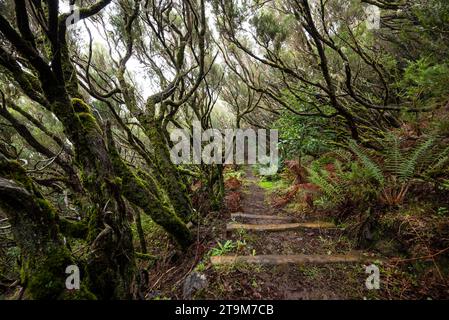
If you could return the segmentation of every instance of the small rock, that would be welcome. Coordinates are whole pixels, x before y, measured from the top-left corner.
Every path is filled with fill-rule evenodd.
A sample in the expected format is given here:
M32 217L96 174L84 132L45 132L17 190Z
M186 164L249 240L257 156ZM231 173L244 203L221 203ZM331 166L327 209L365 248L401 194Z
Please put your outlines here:
M186 299L190 299L195 292L204 288L208 286L208 281L205 275L197 272L193 272L188 276L184 282L183 287L183 298Z

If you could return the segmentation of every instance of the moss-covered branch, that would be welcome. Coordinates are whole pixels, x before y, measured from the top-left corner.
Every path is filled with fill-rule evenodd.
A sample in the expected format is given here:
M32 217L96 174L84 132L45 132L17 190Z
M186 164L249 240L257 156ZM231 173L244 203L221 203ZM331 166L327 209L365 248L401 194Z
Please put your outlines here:
M186 248L193 242L192 236L185 224L170 207L170 206L161 199L161 192L156 182L148 175L151 180L145 181L130 169L122 160L114 144L110 126L107 131L109 152L113 160L113 164L115 172L121 179L121 183L123 194L130 202L144 210L155 222L164 228L167 232L173 236L181 247Z
M73 258L62 240L56 222L56 213L50 203L43 198L31 181L26 175L25 171L17 162L9 161L3 158L0 162L0 204L2 211L6 213L11 224L14 238L22 253L21 280L26 288L26 294L32 299L95 299L94 295L87 290L83 283L81 290L69 291L65 288L65 280L67 276L65 272L67 266L75 264Z

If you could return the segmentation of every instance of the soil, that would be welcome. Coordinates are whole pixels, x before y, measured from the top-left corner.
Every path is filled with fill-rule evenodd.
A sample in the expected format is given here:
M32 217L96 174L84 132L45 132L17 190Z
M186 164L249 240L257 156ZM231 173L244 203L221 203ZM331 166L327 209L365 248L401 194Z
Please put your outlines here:
M185 278L194 271L206 276L209 285L193 294L192 299L259 299L263 300L278 299L312 300L321 299L413 299L440 298L448 295L447 288L435 274L431 274L423 281L408 273L406 264L401 267L389 263L374 261L380 268L380 290L368 290L365 283L368 276L363 263L316 265L290 265L268 266L237 264L230 266L211 266L210 259L212 252L228 241L233 241L231 250L216 255L309 254L348 254L356 248L354 242L346 236L343 228L329 229L302 229L293 231L269 232L234 231L230 234L226 234L226 224L232 222L231 213L236 212L231 204L219 212L212 212L198 220L201 222L196 231L198 235L197 243L185 254L178 253L162 232L157 240L165 245L153 246L151 254L165 257L152 265L148 265L149 275L148 286L145 291L145 299L181 299ZM259 179L248 166L240 187L235 181L228 184L227 195L239 193L237 208L246 214L287 216L295 218L296 222L332 221L335 214L309 209L298 211L294 205L281 210L272 204L277 196L273 191L259 186ZM382 259L378 252L371 252L366 250L362 253L366 256ZM247 221L243 219L238 222L253 223L277 223L270 220Z
M366 276L363 264L333 264L331 265L307 265L303 266L293 265L269 266L245 265L238 265L230 267L211 267L206 271L206 275L211 281L208 287L197 294L195 298L210 299L344 299L361 298L374 295L366 289L365 282ZM292 231L255 233L247 232L235 232L226 238L235 242L239 241L245 243L233 253L241 255L288 254L325 254L350 253L353 249L351 242L345 237L340 229L314 229ZM319 212L309 212L305 216L298 213L276 208L271 204L272 194L258 185L258 179L249 167L245 176L245 184L242 191L242 199L240 203L243 212L247 214L291 216L299 222L328 221L331 219ZM257 220L257 224L273 223L273 220Z

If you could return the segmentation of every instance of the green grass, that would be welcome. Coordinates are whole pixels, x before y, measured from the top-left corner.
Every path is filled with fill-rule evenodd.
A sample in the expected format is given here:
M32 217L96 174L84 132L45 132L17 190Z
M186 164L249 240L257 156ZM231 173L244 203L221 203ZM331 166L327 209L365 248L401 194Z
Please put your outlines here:
M283 179L269 180L265 179L261 179L258 183L259 186L267 191L273 191L283 190L289 187L288 183L284 180Z
M259 181L259 186L265 189L269 189L267 190L273 189L274 185L274 182L272 181Z
M206 270L206 265L204 261L202 261L198 263L194 270L198 272L202 272Z
M210 252L210 255L213 256L220 256L233 251L237 246L237 244L230 240L228 240L223 243L219 242L217 243L217 247L212 248Z

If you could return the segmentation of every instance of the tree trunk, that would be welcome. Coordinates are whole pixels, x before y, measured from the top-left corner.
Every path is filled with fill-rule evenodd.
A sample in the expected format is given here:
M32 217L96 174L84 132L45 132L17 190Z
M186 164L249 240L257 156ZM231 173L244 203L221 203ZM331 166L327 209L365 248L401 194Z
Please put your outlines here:
M53 111L64 126L65 132L74 145L77 163L82 173L83 186L88 192L91 201L93 205L89 213L89 223L88 240L91 244L87 267L92 291L102 299L126 299L133 296L133 286L135 271L134 253L131 230L127 218L126 207L121 199L120 184L117 180L109 154L101 130L88 105L79 99L70 99L59 96L53 103Z
M76 264L68 249L64 244L62 237L59 233L56 221L57 215L50 203L45 200L27 176L25 171L17 162L9 161L3 158L0 162L0 207L6 214L12 226L14 238L21 251L22 259L21 280L26 289L25 294L28 298L39 299L96 299L94 295L87 289L87 282L81 280L80 290L67 290L65 286L66 276L65 271L68 266Z
M194 212L188 193L187 187L183 182L183 180L177 169L175 164L171 161L170 152L166 143L165 137L162 131L162 126L157 121L153 121L152 125L144 127L145 128L145 132L150 139L155 153L156 165L160 173L162 186L166 191L177 214L186 222L190 221Z
M133 211L134 209L134 214L136 227L138 236L139 236L140 250L141 253L146 254L148 253L147 246L142 225L140 208L134 206Z
M160 183L171 200L171 204L174 208L175 212L184 222L189 222L194 212L188 193L187 187L184 183L175 165L171 162L170 153L166 141L161 121L158 121L155 116L155 103L151 100L148 101L146 107L147 111L143 113L137 106L136 98L124 77L124 69L119 69L117 75L125 102L128 108L131 112L139 121L143 128L146 135L150 140L153 148L153 157L154 163L147 163L153 169L157 179L158 184Z
M107 131L109 151L113 160L114 169L117 175L121 177L121 182L123 194L130 202L144 210L154 221L165 229L168 233L172 235L181 247L185 249L192 244L193 240L191 233L185 224L177 215L173 210L170 204L164 201L162 191L158 189L158 185L151 175L146 173L147 181L136 175L121 159L117 151L113 142L112 133L109 127Z

